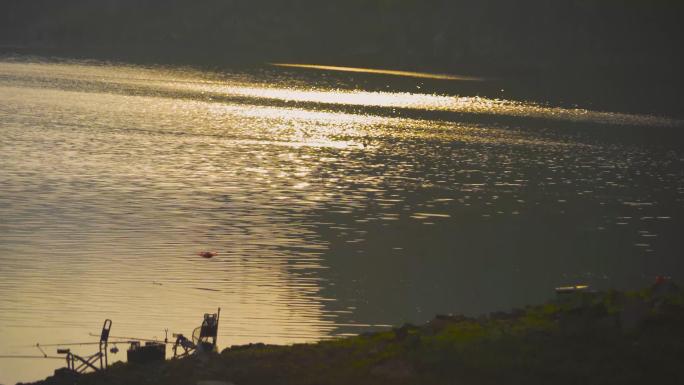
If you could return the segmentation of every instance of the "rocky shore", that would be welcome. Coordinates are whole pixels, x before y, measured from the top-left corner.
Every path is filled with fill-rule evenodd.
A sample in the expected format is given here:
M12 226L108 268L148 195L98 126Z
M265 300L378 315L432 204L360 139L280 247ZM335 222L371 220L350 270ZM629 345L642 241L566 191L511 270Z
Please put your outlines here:
M387 331L316 343L290 346L273 346L257 344L227 348L220 353L169 361L154 365L140 366L118 363L105 372L76 377L54 376L36 383L41 385L92 384L236 384L518 384L631 384L684 383L681 360L684 355L684 292L671 281L661 281L652 287L638 292L601 292L581 291L559 294L557 298L544 304L472 318L454 315L439 315L425 325L417 326L409 324Z

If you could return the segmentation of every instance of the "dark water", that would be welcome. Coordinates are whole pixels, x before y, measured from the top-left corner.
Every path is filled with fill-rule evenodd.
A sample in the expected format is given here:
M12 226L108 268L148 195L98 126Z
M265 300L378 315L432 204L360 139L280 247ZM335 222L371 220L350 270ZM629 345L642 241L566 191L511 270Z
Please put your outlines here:
M658 117L590 111L458 95L459 84L389 77L266 68L228 73L211 73L179 68L146 68L112 64L14 59L0 62L0 341L0 354L36 354L32 344L89 340L105 318L114 319L112 334L163 338L165 328L188 334L201 320L202 314L222 307L219 346L261 341L280 344L318 340L406 322L422 323L438 313L480 314L550 299L556 285L586 283L599 288L640 288L662 274L681 280L684 213L684 155L680 121ZM60 362L0 359L0 383L36 379L49 374ZM219 256L209 260L196 256L200 250L215 250Z

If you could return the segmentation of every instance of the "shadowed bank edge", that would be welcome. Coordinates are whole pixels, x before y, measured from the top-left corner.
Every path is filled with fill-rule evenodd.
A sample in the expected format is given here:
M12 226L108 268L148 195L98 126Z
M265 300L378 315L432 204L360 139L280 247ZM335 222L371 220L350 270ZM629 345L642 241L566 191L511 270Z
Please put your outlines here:
M474 384L607 384L681 383L684 378L679 359L684 351L684 292L674 282L660 280L650 288L633 292L575 290L559 289L557 298L544 304L503 312L497 312L475 318L453 315L439 315L425 325L417 326L409 324L390 330L311 344L280 346L253 344L228 348L217 354L198 355L151 365L114 364L106 371L77 377L54 376L34 384L219 384L442 384L451 383Z

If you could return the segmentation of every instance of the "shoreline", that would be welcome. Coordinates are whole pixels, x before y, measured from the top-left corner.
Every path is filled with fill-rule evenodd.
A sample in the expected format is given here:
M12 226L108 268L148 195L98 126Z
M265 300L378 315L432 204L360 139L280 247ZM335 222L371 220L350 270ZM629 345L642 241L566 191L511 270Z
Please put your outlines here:
M198 384L212 380L216 384L437 384L457 382L467 384L555 384L656 383L662 381L673 383L684 378L678 359L684 348L684 291L669 280L644 290L631 292L578 292L560 295L547 303L504 312L497 312L475 318L456 315L439 315L426 324L418 326L407 324L388 331L369 333L311 344L284 346L252 344L227 348L221 352L145 365L115 363L105 372L83 375L79 377L54 376L33 385L92 384Z

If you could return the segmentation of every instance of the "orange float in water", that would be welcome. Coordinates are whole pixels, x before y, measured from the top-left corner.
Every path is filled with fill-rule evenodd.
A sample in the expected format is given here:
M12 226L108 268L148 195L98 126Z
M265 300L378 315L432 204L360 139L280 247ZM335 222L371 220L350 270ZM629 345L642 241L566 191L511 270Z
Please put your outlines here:
M199 253L198 254L198 255L204 258L212 258L218 254L218 253L210 251L203 251Z

